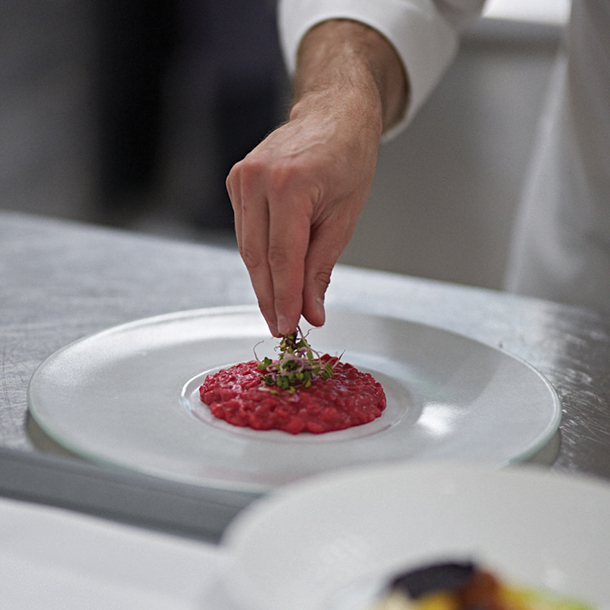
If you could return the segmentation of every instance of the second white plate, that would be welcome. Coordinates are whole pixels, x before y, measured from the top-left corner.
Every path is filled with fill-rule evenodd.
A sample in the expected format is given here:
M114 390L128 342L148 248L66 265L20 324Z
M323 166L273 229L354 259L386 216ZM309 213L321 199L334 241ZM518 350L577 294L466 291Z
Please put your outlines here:
M496 471L474 466L438 464L394 464L355 468L322 475L287 486L252 504L233 521L222 539L232 558L232 570L226 574L225 589L247 610L366 610L391 576L434 562L452 560L477 560L510 583L551 592L588 603L598 610L610 608L610 529L608 525L610 487L606 482L586 477L561 475L529 466Z
M251 307L188 311L136 321L84 338L55 353L38 368L29 385L29 407L34 418L45 432L69 450L97 462L111 464L170 479L245 492L261 493L278 485L327 470L377 461L425 461L445 459L479 463L498 468L531 456L553 436L561 420L558 397L545 379L532 367L502 351L443 330L401 320L330 309L325 327L312 330L308 339L316 349L336 355L362 369L370 371L383 384L389 403L384 415L370 424L324 435L291 435L277 431L263 432L233 427L211 417L196 392L206 371L253 358L253 349L259 341L258 356L271 355L277 342L270 337L259 311Z

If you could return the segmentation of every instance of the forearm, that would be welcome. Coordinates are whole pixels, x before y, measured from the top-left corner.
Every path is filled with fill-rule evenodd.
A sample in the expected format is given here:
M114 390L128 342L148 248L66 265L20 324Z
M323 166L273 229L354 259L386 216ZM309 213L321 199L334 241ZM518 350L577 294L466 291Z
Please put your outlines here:
M408 100L408 83L402 64L393 46L380 34L366 25L351 20L330 20L320 24L310 30L301 43L297 59L297 67L294 77L294 103L291 118L308 108L324 109L331 114L349 114L355 122L377 130L380 135L403 117Z

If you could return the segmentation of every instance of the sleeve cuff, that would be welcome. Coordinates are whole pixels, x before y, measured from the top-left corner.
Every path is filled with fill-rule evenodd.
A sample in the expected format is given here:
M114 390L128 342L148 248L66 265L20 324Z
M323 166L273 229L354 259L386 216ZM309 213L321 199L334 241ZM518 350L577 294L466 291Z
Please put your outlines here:
M436 8L432 0L301 0L297 2L283 0L279 6L279 18L280 38L287 67L290 73L295 71L297 51L303 36L315 25L331 19L350 19L364 23L377 30L391 42L399 54L409 79L410 97L407 112L400 122L384 135L384 140L390 139L402 130L411 120L438 82L456 54L458 46L458 33L443 17Z

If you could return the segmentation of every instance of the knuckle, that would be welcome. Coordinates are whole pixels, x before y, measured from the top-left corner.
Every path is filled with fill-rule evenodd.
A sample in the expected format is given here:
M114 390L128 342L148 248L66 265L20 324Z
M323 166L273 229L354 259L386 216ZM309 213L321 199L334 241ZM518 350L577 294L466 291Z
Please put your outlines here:
M275 271L280 271L286 269L290 262L290 258L288 250L282 246L272 246L269 247L267 257L267 261L271 269Z
M246 266L249 270L254 270L260 267L263 262L263 259L257 251L251 248L242 246L240 249L240 254L243 261Z
M233 166L227 178L228 182L232 182L239 183L240 187L245 194L257 188L264 179L265 171L265 165L262 159L251 152L242 160Z
M238 169L234 165L228 174L225 181L225 185L229 193L236 187L239 181L238 173Z
M309 167L296 159L283 157L275 158L261 152L253 151L240 162L232 171L236 171L236 180L238 175L243 198L248 201L253 194L264 191L269 200L279 202L291 201L295 192L300 194L299 201L316 200L319 195L319 190L315 179L316 173L311 171ZM228 180L232 180L231 175Z
M291 160L284 160L271 168L269 176L269 187L272 194L279 198L283 196L287 193L294 192L306 193L311 185L313 179L314 173L307 171L306 167Z
M313 279L315 283L316 283L326 291L331 281L331 277L332 269L325 269L321 270L318 270L315 274Z

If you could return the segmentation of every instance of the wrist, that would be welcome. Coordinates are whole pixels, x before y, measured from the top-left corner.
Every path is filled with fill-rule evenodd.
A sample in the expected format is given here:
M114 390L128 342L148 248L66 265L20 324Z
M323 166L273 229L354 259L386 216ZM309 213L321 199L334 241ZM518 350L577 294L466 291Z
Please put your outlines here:
M362 23L346 20L330 20L313 27L304 38L300 46L294 83L294 103L292 117L297 115L305 108L326 106L325 110L333 112L354 113L354 119L368 117L370 124L379 124L380 134L399 120L405 112L408 95L408 82L401 62L393 46L378 32Z
M344 123L351 132L365 131L370 133L370 137L379 141L383 133L383 109L378 95L371 88L367 89L341 86L341 84L337 83L323 90L310 90L302 93L292 106L289 119L293 121L315 119L319 124L321 128L333 129L332 125Z

